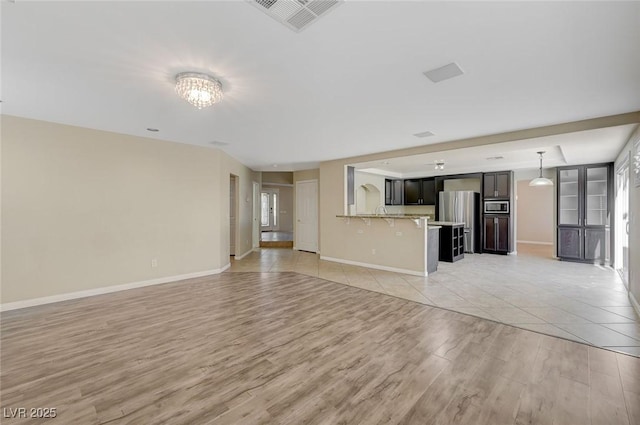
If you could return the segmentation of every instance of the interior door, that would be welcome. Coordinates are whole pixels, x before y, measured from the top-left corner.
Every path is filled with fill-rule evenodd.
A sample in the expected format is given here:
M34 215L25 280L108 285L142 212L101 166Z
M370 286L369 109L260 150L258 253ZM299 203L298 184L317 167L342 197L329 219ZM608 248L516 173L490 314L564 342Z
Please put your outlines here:
M295 246L297 250L316 252L318 251L318 184L317 180L309 180L296 182L296 218L295 241Z

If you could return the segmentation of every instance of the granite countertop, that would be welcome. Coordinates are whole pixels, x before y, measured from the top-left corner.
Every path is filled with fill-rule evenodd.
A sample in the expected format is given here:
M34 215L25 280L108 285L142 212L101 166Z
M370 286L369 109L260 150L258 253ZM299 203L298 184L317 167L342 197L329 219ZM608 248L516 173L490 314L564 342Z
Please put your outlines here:
M441 229L442 226L437 226L439 225L433 226L434 225L429 225L427 226L428 230L434 230Z
M464 226L464 222L457 222L437 221L431 221L430 220L429 225L449 226L457 226L461 225Z

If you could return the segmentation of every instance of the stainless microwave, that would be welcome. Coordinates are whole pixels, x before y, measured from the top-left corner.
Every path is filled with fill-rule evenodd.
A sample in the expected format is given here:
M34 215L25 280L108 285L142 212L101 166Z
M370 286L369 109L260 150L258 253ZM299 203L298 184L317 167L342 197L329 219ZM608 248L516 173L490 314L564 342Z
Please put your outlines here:
M503 201L484 201L484 214L509 214L509 203L508 199Z

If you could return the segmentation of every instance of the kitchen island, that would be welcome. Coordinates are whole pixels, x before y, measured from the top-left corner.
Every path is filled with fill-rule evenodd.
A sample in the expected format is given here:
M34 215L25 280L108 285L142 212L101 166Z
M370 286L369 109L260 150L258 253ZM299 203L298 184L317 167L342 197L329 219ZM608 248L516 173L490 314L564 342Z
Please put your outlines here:
M437 248L431 253L432 257L429 263L429 231L431 231L431 246L433 251L437 244L433 245L440 227L428 225L428 216L403 214L361 214L359 215L336 215L336 220L340 221L340 231L337 237L332 239L332 245L329 250L335 254L330 257L320 255L321 259L330 261L420 276L426 276L430 270L435 271L438 263L432 260L438 257Z
M454 262L464 258L464 222L457 222L437 221L432 223L441 227L439 243L439 260L446 262Z

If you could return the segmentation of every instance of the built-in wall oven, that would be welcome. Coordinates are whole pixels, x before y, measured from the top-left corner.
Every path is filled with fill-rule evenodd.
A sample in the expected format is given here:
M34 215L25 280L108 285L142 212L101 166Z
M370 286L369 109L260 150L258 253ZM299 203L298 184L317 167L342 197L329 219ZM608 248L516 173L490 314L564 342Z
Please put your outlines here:
M484 214L509 214L509 205L510 201L506 200L501 201L484 201Z

